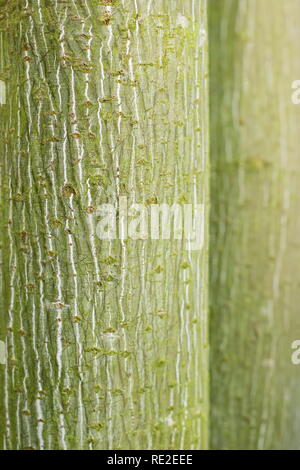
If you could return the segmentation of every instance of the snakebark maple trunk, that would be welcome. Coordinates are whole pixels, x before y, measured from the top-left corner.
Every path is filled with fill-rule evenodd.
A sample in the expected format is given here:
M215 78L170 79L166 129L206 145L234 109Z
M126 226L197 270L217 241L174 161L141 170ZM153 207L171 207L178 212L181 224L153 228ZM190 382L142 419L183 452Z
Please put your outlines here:
M299 269L300 256L299 239L300 219L299 215L300 199L299 148L300 108L291 103L292 83L300 77L299 33L300 4L299 0L210 0L209 6L211 101L212 165L211 264L211 410L212 447L235 449L299 448L299 399L300 373L291 363L291 343L299 337L300 274Z
M101 240L96 236L97 210L102 203L117 205L121 196L128 198L128 203L205 204L205 216L208 203L208 130L206 1L122 0L52 0L8 0L1 2L0 23L1 32L0 103L2 294L1 340L6 343L6 363L1 365L1 446L7 449L179 449L207 448L208 430L207 250L208 243L206 215L203 249L192 251L181 240Z

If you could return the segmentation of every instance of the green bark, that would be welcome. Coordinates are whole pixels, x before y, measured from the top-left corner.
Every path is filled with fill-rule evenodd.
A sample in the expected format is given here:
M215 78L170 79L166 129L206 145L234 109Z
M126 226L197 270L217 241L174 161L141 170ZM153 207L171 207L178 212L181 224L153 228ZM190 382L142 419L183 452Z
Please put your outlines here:
M65 0L7 0L0 13L1 47L0 79L6 83L6 103L0 106L2 293L1 339L7 343L7 363L1 366L1 446L6 449L137 449L206 448L208 437L207 248L208 242L206 216L204 248L200 251L187 251L184 242L173 240L100 240L95 234L98 206L103 203L117 204L120 196L127 196L130 202L202 203L208 207L208 146L206 1L122 0Z
M299 260L299 209L300 199L299 148L300 108L291 103L291 83L300 77L299 26L300 4L298 0L210 0L209 6L211 101L211 155L212 165L211 260L210 264L211 294L211 442L213 448L246 449L299 448L299 398L300 376L298 370L291 363L291 344L299 335Z

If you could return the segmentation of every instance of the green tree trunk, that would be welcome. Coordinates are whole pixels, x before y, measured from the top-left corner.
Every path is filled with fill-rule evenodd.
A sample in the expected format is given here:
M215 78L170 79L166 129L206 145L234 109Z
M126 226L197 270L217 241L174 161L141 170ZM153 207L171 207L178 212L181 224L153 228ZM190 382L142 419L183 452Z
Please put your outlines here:
M1 339L7 346L5 365L1 365L1 446L7 449L81 449L206 448L208 437L207 259L208 147L206 0L79 0L8 0L2 3L0 15L0 79L6 90L0 106L2 293ZM128 196L128 202L205 204L205 237L202 251L187 250L185 242L177 240L101 240L96 235L97 209L103 202L117 205L121 196Z
M212 447L238 449L299 448L300 373L291 363L291 343L299 337L300 272L299 219L300 196L299 151L300 108L291 103L291 83L300 78L299 31L300 4L299 0L210 0L209 5L211 99L212 167L211 262L211 433Z

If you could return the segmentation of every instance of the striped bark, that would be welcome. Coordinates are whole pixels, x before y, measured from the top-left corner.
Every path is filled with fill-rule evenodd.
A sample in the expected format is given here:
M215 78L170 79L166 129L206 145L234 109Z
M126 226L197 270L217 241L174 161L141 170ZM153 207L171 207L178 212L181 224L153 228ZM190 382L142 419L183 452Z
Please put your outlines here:
M212 0L209 4L210 52L212 161L211 270L211 408L212 448L242 449L299 448L300 373L291 363L291 342L299 338L300 262L299 234L300 228L299 209L300 205L299 142L300 108L291 103L291 83L300 78L299 31L300 5L299 0Z
M207 291L207 216L205 220L205 239L202 251L187 250L184 242L176 240L101 240L96 236L97 208L104 203L118 204L120 196L127 196L129 203L202 203L208 206L208 146L206 0L115 0L24 0L6 0L2 5L0 14L1 48L0 79L6 86L6 102L0 106L2 291L1 308L1 338L7 345L6 365L1 365L1 446L6 449L161 449L206 448L208 436Z

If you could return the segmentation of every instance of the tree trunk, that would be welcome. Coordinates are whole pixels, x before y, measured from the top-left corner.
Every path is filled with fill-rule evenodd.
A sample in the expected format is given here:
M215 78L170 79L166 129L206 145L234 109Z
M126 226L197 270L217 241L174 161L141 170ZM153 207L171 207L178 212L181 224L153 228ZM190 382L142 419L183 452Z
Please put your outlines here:
M1 340L6 343L6 359L1 368L1 445L7 449L181 449L206 448L208 436L207 265L208 146L206 1L122 0L52 0L6 0L1 8L0 79L5 89L0 107L1 189L2 301ZM202 250L189 250L183 240L160 240L100 239L96 234L99 206L105 202L117 207L121 196L148 206L157 203L204 204L205 237Z
M210 52L212 158L211 271L211 409L212 447L235 449L299 448L300 373L291 363L291 344L299 335L300 272L298 268L300 260L299 238L300 222L299 214L300 198L299 150L300 108L291 103L292 82L300 78L299 33L300 2L296 0L211 0L209 4Z

